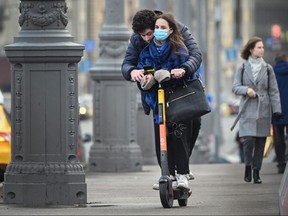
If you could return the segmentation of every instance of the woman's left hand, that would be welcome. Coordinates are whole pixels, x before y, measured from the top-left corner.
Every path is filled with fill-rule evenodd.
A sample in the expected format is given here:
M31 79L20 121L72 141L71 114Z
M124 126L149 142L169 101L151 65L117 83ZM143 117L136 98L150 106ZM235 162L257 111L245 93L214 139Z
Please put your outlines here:
M182 78L185 74L185 70L181 68L177 69L172 69L171 72L171 76L176 79Z

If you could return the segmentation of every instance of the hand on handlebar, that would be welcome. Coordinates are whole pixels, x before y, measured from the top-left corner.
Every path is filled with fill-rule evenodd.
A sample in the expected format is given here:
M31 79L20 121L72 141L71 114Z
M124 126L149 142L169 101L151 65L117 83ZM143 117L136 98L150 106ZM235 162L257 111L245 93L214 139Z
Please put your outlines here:
M138 81L136 82L140 82L144 76L143 69L134 69L133 71L132 69L130 76L131 74L131 81L133 82Z
M182 78L185 74L185 70L183 68L179 68L177 69L172 69L171 72L171 76L176 79Z

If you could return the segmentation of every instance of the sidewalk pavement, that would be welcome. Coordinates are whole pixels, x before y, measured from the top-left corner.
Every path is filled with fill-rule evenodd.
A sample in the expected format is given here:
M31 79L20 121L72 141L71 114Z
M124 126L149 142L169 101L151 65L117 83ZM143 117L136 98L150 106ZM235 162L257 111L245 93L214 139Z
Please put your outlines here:
M158 191L152 190L152 186L158 179L160 175L160 168L156 165L143 167L143 171L139 172L111 173L100 173L90 172L86 173L87 193L88 205L60 206L49 206L33 208L3 203L3 199L0 199L0 215L279 215L279 211L278 192L282 176L282 174L277 174L276 163L263 163L262 169L260 174L263 184L244 183L244 165L236 163L234 164L191 164L190 167L196 179L189 182L193 192L186 207L179 207L177 200L174 200L174 206L170 209L164 209L161 204Z

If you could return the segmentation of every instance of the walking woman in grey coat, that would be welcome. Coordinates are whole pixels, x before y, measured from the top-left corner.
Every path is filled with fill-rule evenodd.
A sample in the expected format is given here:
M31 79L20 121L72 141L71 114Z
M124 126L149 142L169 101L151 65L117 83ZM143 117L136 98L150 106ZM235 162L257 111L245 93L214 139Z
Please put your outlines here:
M272 66L268 64L263 60L264 52L264 47L262 39L258 37L252 37L247 43L241 53L241 57L246 61L237 70L235 76L232 89L234 94L242 96L240 104L239 115L241 115L239 119L239 136L244 139L245 171L244 181L251 182L252 178L252 169L253 171L253 175L254 183L259 184L263 182L260 178L259 173L262 165L264 149L267 136L270 136L271 116L271 112L278 121L282 117L279 92L276 80Z

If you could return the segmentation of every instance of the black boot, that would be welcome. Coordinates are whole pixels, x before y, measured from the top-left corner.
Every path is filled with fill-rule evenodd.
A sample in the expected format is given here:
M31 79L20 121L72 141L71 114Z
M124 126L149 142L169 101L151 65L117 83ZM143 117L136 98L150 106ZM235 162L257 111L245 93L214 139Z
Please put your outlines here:
M251 173L252 169L251 171L251 166L247 166L246 164L245 169L245 173L244 180L247 182L251 182L252 178Z
M261 184L262 183L262 179L261 181L259 174L259 170L254 169L253 171L253 175L254 183L257 184Z
M285 170L286 166L286 163L282 163L277 165L278 169L278 173L283 174Z

